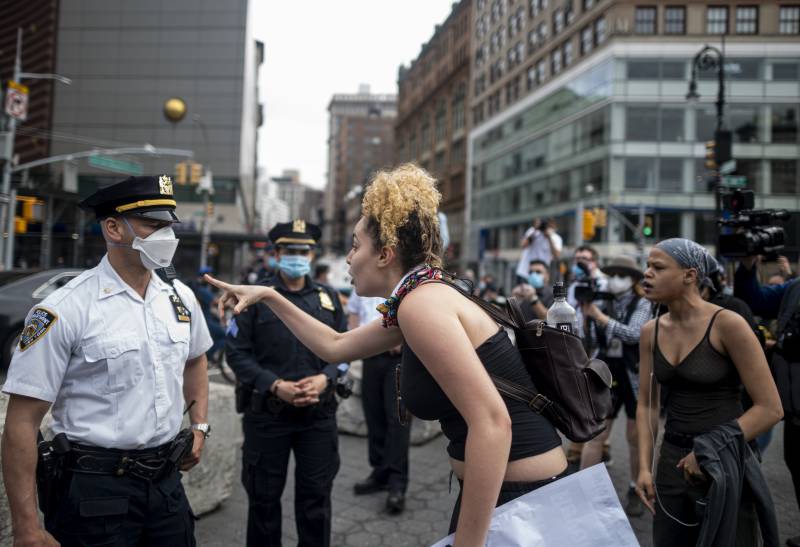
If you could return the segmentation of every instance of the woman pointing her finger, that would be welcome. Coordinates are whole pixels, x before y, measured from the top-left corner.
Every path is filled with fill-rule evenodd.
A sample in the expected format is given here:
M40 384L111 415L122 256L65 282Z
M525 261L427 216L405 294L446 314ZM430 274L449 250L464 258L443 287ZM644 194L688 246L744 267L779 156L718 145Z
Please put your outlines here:
M493 384L489 373L535 390L518 353L505 332L483 310L451 286L441 282L449 277L442 269L438 214L440 195L430 174L413 165L404 165L393 170L378 173L363 196L362 215L353 232L353 243L347 259L357 294L388 298L379 308L383 318L341 334L312 318L268 287L234 286L209 278L211 282L225 291L220 304L233 305L235 313L258 301L264 301L306 346L327 362L343 362L373 356L403 343L401 395L406 407L419 419L438 419L449 442L447 449L453 469L462 487L449 525L457 546L484 546L493 508L554 480L563 474L567 466L559 435L547 420L520 402L502 397Z

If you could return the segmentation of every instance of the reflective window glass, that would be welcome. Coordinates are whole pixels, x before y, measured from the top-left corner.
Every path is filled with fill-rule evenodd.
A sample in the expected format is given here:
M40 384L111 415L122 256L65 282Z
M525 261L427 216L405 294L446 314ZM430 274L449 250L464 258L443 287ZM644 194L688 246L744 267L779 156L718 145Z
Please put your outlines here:
M629 157L625 159L625 188L633 190L651 190L655 188L656 172L657 161L656 158L642 157Z

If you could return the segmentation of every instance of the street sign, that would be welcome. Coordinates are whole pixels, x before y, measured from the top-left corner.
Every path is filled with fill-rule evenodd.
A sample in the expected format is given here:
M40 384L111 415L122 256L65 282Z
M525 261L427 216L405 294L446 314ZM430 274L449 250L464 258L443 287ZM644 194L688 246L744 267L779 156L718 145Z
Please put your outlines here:
M743 176L726 175L722 177L722 181L723 185L729 187L742 188L747 185L747 177Z
M6 90L5 105L5 111L7 115L18 120L22 121L26 120L28 107L28 87L9 79Z
M143 168L142 164L133 161L123 160L108 156L98 155L90 156L88 162L91 166L109 171L139 176L143 174Z
M736 160L733 159L726 162L720 166L719 171L721 175L727 175L735 171L737 166Z

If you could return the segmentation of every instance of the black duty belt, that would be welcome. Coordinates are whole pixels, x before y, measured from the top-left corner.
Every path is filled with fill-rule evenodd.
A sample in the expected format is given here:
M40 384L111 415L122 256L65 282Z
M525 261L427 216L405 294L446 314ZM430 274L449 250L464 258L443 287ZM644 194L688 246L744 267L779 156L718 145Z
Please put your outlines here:
M71 451L67 454L66 467L70 471L90 474L122 476L128 475L147 480L152 480L158 478L168 462L170 443L156 448L145 450L131 450L107 449L80 445L73 443Z

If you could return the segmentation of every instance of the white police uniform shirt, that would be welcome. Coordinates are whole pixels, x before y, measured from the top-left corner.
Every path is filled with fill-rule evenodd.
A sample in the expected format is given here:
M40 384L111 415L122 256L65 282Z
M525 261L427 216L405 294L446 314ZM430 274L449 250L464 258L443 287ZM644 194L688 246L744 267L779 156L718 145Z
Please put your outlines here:
M120 278L105 256L97 267L85 272L46 298L29 312L23 335L12 359L3 391L51 402L54 434L64 432L70 441L104 448L139 449L156 447L172 440L179 431L185 404L183 397L183 374L186 361L202 355L211 347L212 341L200 307L192 291L177 280L174 287L190 314L191 320L181 322L170 299L173 289L153 272L144 299Z
M386 298L376 297L363 297L356 294L353 290L347 302L346 312L349 314L357 315L359 320L359 326L367 324L381 317L381 313L376 310L377 306L385 302Z

